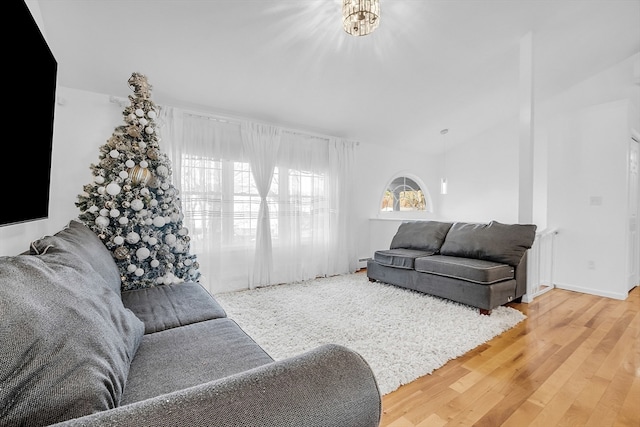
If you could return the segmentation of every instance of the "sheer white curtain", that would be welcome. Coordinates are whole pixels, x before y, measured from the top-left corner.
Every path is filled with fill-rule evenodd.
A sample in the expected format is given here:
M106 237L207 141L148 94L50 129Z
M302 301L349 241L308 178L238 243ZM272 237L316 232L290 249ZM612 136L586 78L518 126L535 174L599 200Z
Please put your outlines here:
M353 142L287 130L272 126L260 125L182 111L172 107L162 107L159 121L162 150L168 153L172 163L174 184L180 191L185 224L191 233L190 249L198 258L202 275L201 283L212 293L307 280L312 278L354 272L358 263L351 222L353 194L353 164L356 146Z
M273 268L270 213L267 198L272 182L280 140L281 130L273 126L244 122L241 129L242 139L244 148L250 162L250 166L257 190L260 196L260 203L257 221L255 253L253 271L249 284L250 288L271 284L271 276Z
M357 258L351 223L352 213L352 176L355 146L354 142L308 135L292 132L283 132L278 156L280 204L278 218L278 238L274 242L274 283L285 283L306 280L317 277L354 272L357 265Z
M241 240L233 237L234 225L246 218L234 218L233 193L235 165L244 161L239 123L214 119L206 116L188 113L176 108L162 107L160 117L161 148L166 151L172 161L173 181L180 192L185 224L189 230L191 252L196 254L200 267L202 285L212 293L247 288L250 270L253 262L253 250ZM246 240L252 237L243 236Z

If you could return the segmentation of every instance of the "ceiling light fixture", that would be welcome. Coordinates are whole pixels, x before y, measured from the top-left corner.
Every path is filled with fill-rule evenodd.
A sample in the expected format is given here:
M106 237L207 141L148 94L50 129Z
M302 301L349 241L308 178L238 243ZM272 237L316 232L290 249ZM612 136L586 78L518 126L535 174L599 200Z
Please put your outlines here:
M380 13L379 0L343 0L342 12L343 24L344 30L348 33L355 36L363 36L372 32L378 27L380 19Z
M448 192L447 178L445 177L446 173L446 134L448 133L448 129L444 129L440 131L440 132L442 136L444 149L443 150L443 176L441 177L440 184L440 193L444 195Z

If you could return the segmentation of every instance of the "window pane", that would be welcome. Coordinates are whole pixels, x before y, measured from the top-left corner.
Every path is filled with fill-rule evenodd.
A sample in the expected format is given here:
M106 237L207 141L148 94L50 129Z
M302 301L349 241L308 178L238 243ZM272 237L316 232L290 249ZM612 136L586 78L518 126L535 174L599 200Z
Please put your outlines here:
M397 177L389 184L384 193L381 203L381 211L422 211L426 210L426 200L423 192L419 185L413 179L406 177Z

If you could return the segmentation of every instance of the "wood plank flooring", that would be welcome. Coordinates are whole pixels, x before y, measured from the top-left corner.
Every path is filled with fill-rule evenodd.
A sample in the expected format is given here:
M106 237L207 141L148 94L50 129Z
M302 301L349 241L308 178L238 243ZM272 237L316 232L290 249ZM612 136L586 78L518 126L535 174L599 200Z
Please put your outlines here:
M538 297L532 303L509 304L527 315L527 319L515 327L428 375L383 396L383 413L381 427L473 426L506 427L552 426L577 427L640 426L640 288L636 287L629 293L629 297L623 301L557 289L552 290Z

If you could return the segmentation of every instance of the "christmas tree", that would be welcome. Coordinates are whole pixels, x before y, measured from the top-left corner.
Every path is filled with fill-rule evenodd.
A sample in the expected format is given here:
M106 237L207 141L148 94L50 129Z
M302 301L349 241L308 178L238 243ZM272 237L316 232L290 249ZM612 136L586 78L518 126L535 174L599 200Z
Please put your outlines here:
M112 253L121 273L122 289L127 290L190 281L196 281L200 278L199 267L195 255L190 254L190 238L183 222L179 192L170 182L172 172L170 160L159 148L160 139L156 127L157 109L151 98L151 86L144 75L134 72L127 82L135 94L129 96L130 105L123 110L125 124L117 127L105 144L100 147L99 163L90 165L94 181L84 186L76 204L80 211L79 219L96 233Z

